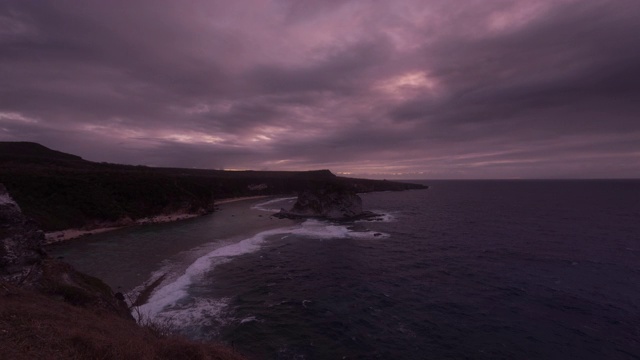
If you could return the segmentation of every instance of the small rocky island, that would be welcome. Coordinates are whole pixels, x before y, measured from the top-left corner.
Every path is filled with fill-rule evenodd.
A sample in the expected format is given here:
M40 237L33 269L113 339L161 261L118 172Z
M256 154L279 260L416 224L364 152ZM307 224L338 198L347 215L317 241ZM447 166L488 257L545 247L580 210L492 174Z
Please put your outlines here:
M362 199L352 190L340 185L328 183L324 186L316 188L307 189L300 192L296 202L290 210L281 209L281 211L274 216L281 218L321 218L333 220L351 220L375 218L381 215L368 211L363 211L362 204Z

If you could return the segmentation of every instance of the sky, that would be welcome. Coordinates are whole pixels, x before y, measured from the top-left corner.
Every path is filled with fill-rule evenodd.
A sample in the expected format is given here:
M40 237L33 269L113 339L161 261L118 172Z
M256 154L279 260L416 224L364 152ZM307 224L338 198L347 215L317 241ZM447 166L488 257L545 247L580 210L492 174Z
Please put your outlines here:
M640 178L640 1L634 0L352 0L223 0L52 1L6 0L0 1L0 141L32 141L94 161L155 166L219 169L290 170L330 169L333 173L360 177L398 179L631 178Z

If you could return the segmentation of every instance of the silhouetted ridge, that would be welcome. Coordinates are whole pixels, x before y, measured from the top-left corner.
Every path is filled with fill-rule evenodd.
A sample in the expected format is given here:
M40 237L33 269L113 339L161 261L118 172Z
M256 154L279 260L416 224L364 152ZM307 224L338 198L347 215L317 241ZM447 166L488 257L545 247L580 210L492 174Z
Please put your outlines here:
M50 149L40 144L32 142L0 142L0 157L7 159L12 158L19 160L31 159L48 160L55 161L59 160L68 161L85 161L79 156L70 154Z
M306 178L312 178L316 180L332 180L338 178L329 170L325 169L323 170L317 170L300 172L296 174L297 177Z
M262 195L293 195L309 189L318 189L330 183L336 183L356 193L416 189L424 189L422 185L375 180L338 177L328 170L302 171L232 171L176 168L161 168L91 162L76 156L49 149L36 143L20 142L0 142L0 180L27 216L36 220L44 230L49 231L77 228L96 228L127 225L148 217L171 214L204 214L214 211L214 202L218 199Z

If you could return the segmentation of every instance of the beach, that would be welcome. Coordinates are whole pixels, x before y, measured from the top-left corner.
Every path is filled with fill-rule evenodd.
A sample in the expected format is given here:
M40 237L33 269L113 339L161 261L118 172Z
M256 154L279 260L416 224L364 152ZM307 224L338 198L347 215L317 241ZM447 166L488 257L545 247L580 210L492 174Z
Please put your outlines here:
M149 222L135 226L130 226L115 228L97 229L92 233L69 238L65 241L49 243L47 250L52 256L61 257L72 264L79 270L102 279L116 291L128 292L137 287L136 293L142 290L166 272L178 272L183 269L172 269L170 263L188 263L190 259L195 259L222 243L230 243L263 231L291 225L296 221L273 218L270 212L256 209L257 205L272 201L278 197L249 197L225 199L216 202L216 211L205 215L181 219L181 221L171 220L167 222ZM71 236L79 233L68 230L67 234Z
M117 222L113 225L88 229L68 229L50 232L45 233L45 245L57 243L90 235L94 235L127 227L133 226L180 221L206 215L209 214L199 214L180 212L164 214L133 220L129 220ZM250 201L270 197L268 196L252 196L246 197L225 198L215 201L216 210L219 210L218 206L242 201Z

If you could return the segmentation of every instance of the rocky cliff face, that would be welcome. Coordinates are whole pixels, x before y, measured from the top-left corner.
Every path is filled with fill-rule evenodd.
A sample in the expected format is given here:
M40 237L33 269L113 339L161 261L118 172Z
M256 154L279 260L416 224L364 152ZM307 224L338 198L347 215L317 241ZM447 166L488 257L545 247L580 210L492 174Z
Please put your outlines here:
M16 203L11 197L4 186L0 183L0 283L8 283L31 289L64 301L71 304L88 308L95 310L115 313L124 318L133 319L126 304L115 297L111 289L100 280L77 271L70 265L48 257L42 246L45 238L43 233L35 222L25 217Z
M212 344L198 344L182 338L162 336L160 332L152 327L137 326L126 304L115 297L111 289L100 280L77 271L71 265L49 258L42 247L44 235L35 222L25 217L4 186L0 184L0 359L167 359L219 359L239 360L243 358L231 350Z
M324 218L334 220L344 220L376 216L378 215L369 212L363 211L361 198L354 192L343 187L327 185L322 187L306 190L298 194L298 199L292 208L288 211L283 209L277 216L282 217L294 218L315 217Z
M44 240L44 234L35 223L24 216L19 207L11 197L4 186L0 183L0 279L13 283L29 284L39 280L42 274L42 269L41 265L46 255L42 248Z

